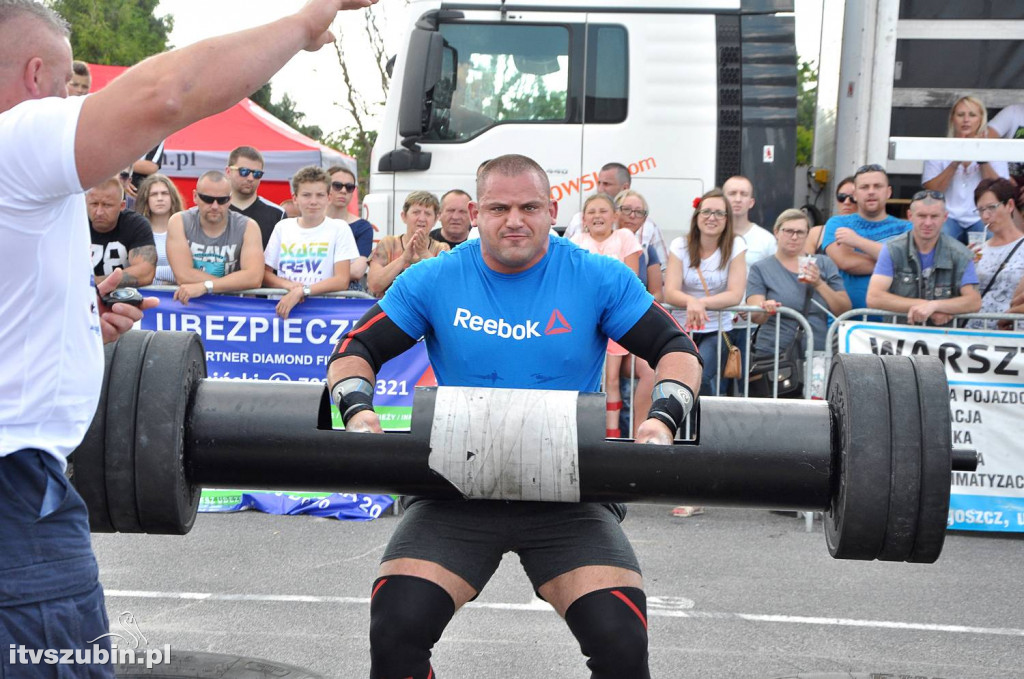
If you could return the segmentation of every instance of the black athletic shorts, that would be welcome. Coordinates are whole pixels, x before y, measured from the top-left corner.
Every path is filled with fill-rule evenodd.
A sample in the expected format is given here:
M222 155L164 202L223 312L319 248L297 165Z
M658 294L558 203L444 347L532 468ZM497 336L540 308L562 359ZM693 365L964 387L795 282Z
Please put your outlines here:
M640 568L633 550L619 524L625 514L625 506L587 503L509 502L502 501L462 500L448 501L411 498L403 517L391 538L382 558L382 562L400 558L416 558L436 563L460 576L479 592L497 569L504 553L512 551L517 554L535 590L555 577L580 567L596 565L620 567L640 573Z

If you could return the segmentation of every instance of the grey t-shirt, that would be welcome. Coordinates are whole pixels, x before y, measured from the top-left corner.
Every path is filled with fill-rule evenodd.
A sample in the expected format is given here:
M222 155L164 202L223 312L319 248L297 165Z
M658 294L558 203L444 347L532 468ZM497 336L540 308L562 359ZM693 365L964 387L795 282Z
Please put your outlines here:
M192 253L194 268L202 270L211 276L222 277L239 269L242 246L249 218L237 212L231 211L227 212L228 224L224 231L216 237L211 238L201 228L198 208L194 207L182 212L184 232Z
M756 262L749 273L746 295L762 295L800 313L804 306L807 286L797 280L797 274L787 270L774 255ZM828 322L827 313L813 303L816 302L827 309L827 304L821 295L815 291L806 314L813 332L815 350L823 350ZM758 331L753 348L753 354L772 354L775 350L775 324L780 315L770 316ZM834 262L825 255L816 255L815 259L822 278L832 290L844 291L843 281ZM799 325L792 318L783 318L780 330L780 348L783 352L792 342Z

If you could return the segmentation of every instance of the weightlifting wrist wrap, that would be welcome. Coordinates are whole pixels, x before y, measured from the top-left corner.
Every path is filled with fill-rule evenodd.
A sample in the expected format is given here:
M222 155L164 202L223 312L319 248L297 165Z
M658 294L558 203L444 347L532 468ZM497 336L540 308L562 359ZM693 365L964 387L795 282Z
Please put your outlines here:
M647 418L656 418L664 423L675 433L689 414L695 402L694 392L686 385L675 380L662 380L656 384L652 392L652 405Z
M341 414L343 424L347 425L351 417L360 411L373 409L373 400L374 386L363 377L351 376L338 381L331 390L331 395Z

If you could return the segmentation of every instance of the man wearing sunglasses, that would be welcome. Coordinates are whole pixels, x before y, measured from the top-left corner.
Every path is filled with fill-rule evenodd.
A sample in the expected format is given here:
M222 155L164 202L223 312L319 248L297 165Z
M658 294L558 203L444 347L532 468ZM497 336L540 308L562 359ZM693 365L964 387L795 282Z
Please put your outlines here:
M869 282L885 240L906 232L911 228L909 223L886 213L886 202L892 194L886 170L876 163L858 168L853 177L856 213L834 216L826 222L822 244L826 253L838 266L854 309L867 307L866 296Z
M167 258L179 286L173 298L185 304L208 293L237 291L261 287L263 276L263 251L260 230L255 220L230 209L231 192L229 179L220 171L209 171L200 176L193 196L196 206L171 216L168 222L166 245Z
M940 191L924 190L913 195L908 212L912 225L911 231L888 240L881 249L867 292L868 306L907 314L909 324L947 325L955 314L978 312L982 304L978 288L979 280L974 266L973 253L953 237L943 233L943 225L948 217L945 197Z
M253 146L240 146L231 151L225 173L231 185L231 198L230 209L254 220L259 225L263 247L267 245L275 226L287 216L282 208L274 203L258 195L258 188L265 173L263 155Z

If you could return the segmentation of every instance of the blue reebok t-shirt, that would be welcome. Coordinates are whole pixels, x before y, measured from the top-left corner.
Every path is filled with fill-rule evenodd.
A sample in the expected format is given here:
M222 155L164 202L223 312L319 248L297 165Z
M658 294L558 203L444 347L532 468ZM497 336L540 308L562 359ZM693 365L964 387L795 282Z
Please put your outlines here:
M888 248L883 248L880 254L873 273L892 278L894 275L894 268ZM961 287L969 285L978 285L979 281L973 261L968 261L961 279ZM925 255L919 251L917 252L921 265L923 271L927 271L934 266L935 249Z
M855 212L854 214L835 216L829 219L825 225L822 246L823 250L836 241L835 237L837 229L844 227L853 229L858 235L877 242L883 242L894 236L904 233L912 228L910 222L888 215L881 221L868 221ZM866 295L871 274L856 275L840 270L844 282L844 286L851 300L853 309L867 308Z
M591 254L565 239L549 236L549 249L541 261L522 273L504 274L493 271L483 262L480 240L467 241L454 250L417 263L398 276L379 305L409 337L425 337L428 354L439 385L547 389L593 392L599 390L608 338L619 339L640 320L654 301L633 271L613 258Z

